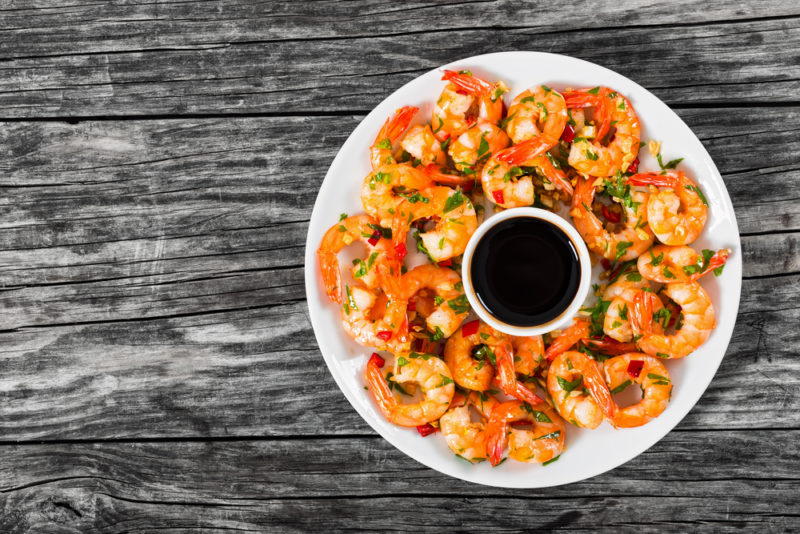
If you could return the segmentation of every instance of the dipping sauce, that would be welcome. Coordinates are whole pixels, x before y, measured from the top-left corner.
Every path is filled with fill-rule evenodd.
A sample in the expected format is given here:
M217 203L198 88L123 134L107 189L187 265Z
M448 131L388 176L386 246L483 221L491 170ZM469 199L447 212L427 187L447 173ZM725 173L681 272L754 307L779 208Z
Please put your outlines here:
M578 253L568 236L554 224L533 217L515 217L500 222L490 229L478 242L472 257L470 268L471 283L479 299L488 312L499 320L513 326L534 326L544 324L556 318L567 309L577 292L581 277Z

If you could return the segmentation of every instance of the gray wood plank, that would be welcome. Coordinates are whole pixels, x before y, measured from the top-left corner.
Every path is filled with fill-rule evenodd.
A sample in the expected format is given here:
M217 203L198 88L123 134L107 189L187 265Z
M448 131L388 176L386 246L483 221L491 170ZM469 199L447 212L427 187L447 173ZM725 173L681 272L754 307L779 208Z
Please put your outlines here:
M40 12L32 23L27 10L12 11L13 20L0 34L0 108L4 117L249 113L330 113L371 109L392 91L427 70L464 56L508 50L541 50L572 55L616 70L649 88L669 104L796 102L800 81L798 7L791 2L775 1L764 9L688 0L682 8L667 1L647 5L601 2L591 7L591 30L584 29L584 17L564 17L562 13L583 13L586 7L563 5L556 11L517 7L516 2L456 4L447 8L416 4L401 10L391 4L302 6L238 3L229 8L218 4L180 3L117 7L88 6ZM183 21L171 19L179 12L187 15ZM419 29L420 16L426 21L426 30Z
M792 494L798 489L798 449L782 447L783 440L797 441L798 431L749 430L672 432L643 455L610 472L573 485L537 490L488 488L449 478L412 461L383 440L371 438L212 442L57 444L1 447L5 462L0 463L0 529L11 532L59 528L63 532L167 528L176 530L194 527L256 530L279 527L294 531L329 529L411 529L418 520L422 528L482 528L529 529L555 527L587 532L601 525L626 531L686 530L695 521L716 530L759 528L774 532L791 528L800 509Z

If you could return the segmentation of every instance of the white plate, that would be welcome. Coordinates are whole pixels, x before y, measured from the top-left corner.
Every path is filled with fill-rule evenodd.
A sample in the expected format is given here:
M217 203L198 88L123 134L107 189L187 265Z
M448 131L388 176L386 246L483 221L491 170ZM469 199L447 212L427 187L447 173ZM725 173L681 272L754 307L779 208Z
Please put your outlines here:
M323 290L315 253L326 230L337 221L340 213L361 214L360 190L363 179L369 172L368 148L387 117L403 105L419 105L418 122L429 121L432 106L442 89L441 68L431 71L406 84L384 100L353 131L333 161L322 185L313 210L306 243L305 282L311 322L323 356L336 382L355 409L378 433L400 450L426 466L455 477L491 486L521 488L547 487L583 480L614 468L642 453L675 427L700 398L714 375L724 355L734 327L740 296L742 269L740 239L731 201L718 171L704 147L685 123L653 94L624 76L594 64L566 56L535 52L504 52L463 59L442 67L456 70L469 69L476 75L491 81L504 80L512 90L506 95L507 103L516 94L533 85L545 84L554 88L608 86L627 96L634 105L642 125L642 141L661 140L663 161L685 157L679 168L686 171L699 183L710 205L709 218L703 233L692 246L697 249L731 248L732 254L721 277L707 276L702 281L714 304L718 325L706 343L688 358L666 362L674 384L672 399L664 414L648 424L638 428L616 430L606 423L591 432L568 425L567 448L558 461L545 466L508 461L493 469L487 462L471 465L452 454L440 433L423 438L415 430L396 427L385 420L364 388L364 369L371 349L357 345L341 329L340 309L328 300ZM659 170L645 146L640 152L640 170Z

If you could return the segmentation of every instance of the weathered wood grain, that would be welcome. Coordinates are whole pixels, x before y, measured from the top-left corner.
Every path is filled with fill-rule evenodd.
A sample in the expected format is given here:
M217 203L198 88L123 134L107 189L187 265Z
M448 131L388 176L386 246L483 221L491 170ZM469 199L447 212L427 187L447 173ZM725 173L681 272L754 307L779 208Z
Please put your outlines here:
M326 529L406 529L424 517L423 528L559 528L588 531L600 525L628 530L687 529L692 521L702 521L716 529L761 528L772 531L790 528L799 509L791 491L798 489L798 450L781 447L782 439L799 440L798 431L734 431L673 432L641 456L609 473L570 486L533 490L486 488L441 475L412 461L380 438L366 438L220 442L57 444L1 447L5 462L0 463L0 529L13 532L58 527L64 532L84 532L88 529L124 529L209 527L247 529L281 528L291 530ZM310 508L319 516L307 519L300 517Z
M39 15L53 20L45 27L25 22L26 10L16 12L18 27L1 32L0 105L3 117L250 113L340 113L344 110L369 110L395 89L424 72L459 57L507 50L539 50L572 55L617 70L650 89L669 104L796 102L800 81L800 10L786 1L773 11L788 18L747 19L767 13L743 6L732 7L716 1L708 11L705 2L690 1L682 8L663 1L646 5L602 2L587 8L578 2L555 11L533 7L519 9L518 3L469 3L446 8L417 5L400 9L388 3L340 8L340 4L301 8L297 14L291 4L251 6L244 2L235 5L230 19L225 18L227 7L190 2L165 6L168 11L188 14L180 23L158 15L161 3L133 9L129 19L119 20L105 13L115 8L78 7L63 17L57 10ZM563 14L588 9L591 13L591 28L579 23ZM700 19L719 23L685 24ZM313 21L327 20L321 30Z

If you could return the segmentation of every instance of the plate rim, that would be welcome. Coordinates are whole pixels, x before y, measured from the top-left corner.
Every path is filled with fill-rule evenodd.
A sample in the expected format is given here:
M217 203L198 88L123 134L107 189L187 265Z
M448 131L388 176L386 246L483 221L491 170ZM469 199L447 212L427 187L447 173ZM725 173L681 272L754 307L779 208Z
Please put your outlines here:
M653 99L655 104L673 116L691 135L690 141L696 141L701 159L711 173L711 179L718 180L724 195L720 200L731 215L735 237L734 245L737 251L741 251L741 238L734 208L724 181L716 165L700 139L675 111L649 90L622 74L601 65L571 56L546 52L517 50L482 54L458 59L427 71L415 77L393 91L362 118L340 147L330 164L317 194L312 210L306 235L304 277L308 317L318 345L329 372L345 397L362 419L382 438L411 459L436 471L454 478L491 487L523 489L561 486L589 479L617 468L642 454L660 441L677 427L697 404L716 374L724 358L731 340L741 299L742 273L742 263L741 252L732 257L738 276L732 278L727 284L735 284L735 294L730 294L736 312L730 325L721 333L725 335L719 345L721 356L703 384L690 394L694 397L688 407L662 434L656 433L644 439L644 444L634 448L622 455L619 460L606 464L587 473L582 472L554 483L532 484L536 479L514 478L512 483L479 479L472 470L468 475L454 471L446 465L438 465L419 454L411 447L385 434L362 408L347 384L346 379L332 360L332 352L316 324L321 320L318 310L312 308L311 288L317 275L316 251L318 243L311 243L312 224L323 203L323 191L343 155L343 149L365 126L369 119L378 114L387 115L383 110L396 95L421 78L446 68L467 67L469 63L483 63L492 58L514 56L527 60L546 57L550 60L561 60L600 71L604 77L619 77ZM726 294L734 288L725 286ZM724 326L718 324L715 331Z

